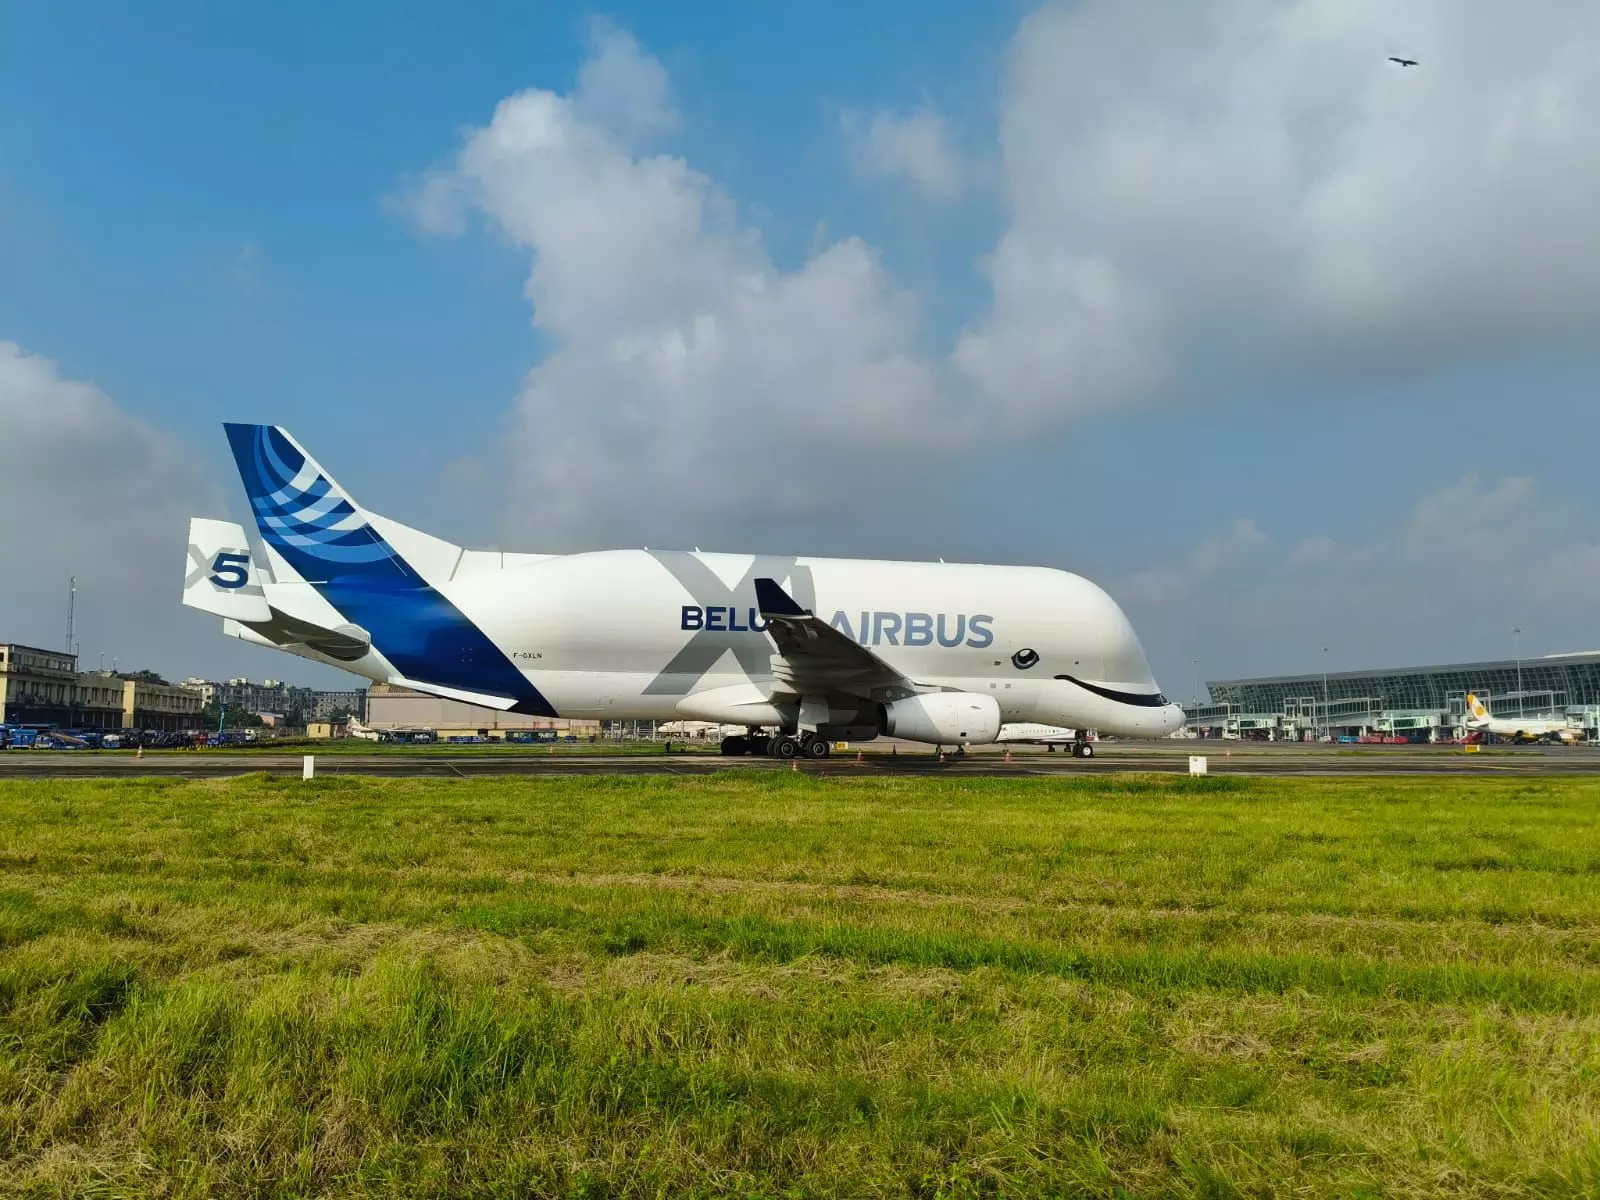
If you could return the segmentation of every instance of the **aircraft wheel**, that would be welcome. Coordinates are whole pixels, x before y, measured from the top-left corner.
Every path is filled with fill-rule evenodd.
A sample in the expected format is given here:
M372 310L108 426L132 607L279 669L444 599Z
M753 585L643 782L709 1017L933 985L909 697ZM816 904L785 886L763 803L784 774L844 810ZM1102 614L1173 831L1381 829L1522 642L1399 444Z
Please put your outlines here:
M799 755L801 747L797 739L790 735L785 734L772 738L770 753L775 757L782 759L794 759Z
M804 751L805 756L811 759L823 759L829 756L831 749L831 745L828 740L820 737L814 737L805 744Z
M1094 752L1092 744L1085 742L1075 743L1072 751L1075 757L1084 758L1093 758Z
M741 756L749 752L748 740L742 736L730 736L723 739L720 748L723 756Z

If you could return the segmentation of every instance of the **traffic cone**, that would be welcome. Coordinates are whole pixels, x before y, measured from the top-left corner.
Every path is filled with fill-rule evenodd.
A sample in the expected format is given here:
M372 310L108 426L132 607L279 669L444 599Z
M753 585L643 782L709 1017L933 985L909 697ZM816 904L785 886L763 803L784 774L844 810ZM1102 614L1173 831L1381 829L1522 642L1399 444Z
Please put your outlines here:
M945 756L941 749L938 755L937 761L941 763L945 762Z
M1008 749L1004 755L1004 762L1008 763L1012 763L1012 757L1011 753Z
M857 764L862 764L864 760L862 751L858 749L856 761Z
M791 759L791 771L798 771L798 759Z
M143 753L143 747L140 743L136 748L136 759L142 759Z

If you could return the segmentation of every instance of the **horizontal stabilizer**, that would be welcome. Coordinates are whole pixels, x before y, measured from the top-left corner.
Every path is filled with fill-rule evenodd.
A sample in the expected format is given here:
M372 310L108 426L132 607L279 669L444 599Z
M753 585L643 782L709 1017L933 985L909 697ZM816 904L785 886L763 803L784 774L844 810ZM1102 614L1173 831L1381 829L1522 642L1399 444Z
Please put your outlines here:
M182 601L184 605L215 615L244 622L268 621L271 614L255 564L251 560L248 541L241 526L225 521L193 517L190 523Z
M484 694L397 676L389 682L420 692L476 706L503 711L528 711L518 707L518 702L513 698Z
M267 620L241 622L270 644L280 648L304 646L322 655L344 663L353 663L365 657L371 649L371 636L358 625L343 623L331 628L295 617L275 607L269 606L269 616Z

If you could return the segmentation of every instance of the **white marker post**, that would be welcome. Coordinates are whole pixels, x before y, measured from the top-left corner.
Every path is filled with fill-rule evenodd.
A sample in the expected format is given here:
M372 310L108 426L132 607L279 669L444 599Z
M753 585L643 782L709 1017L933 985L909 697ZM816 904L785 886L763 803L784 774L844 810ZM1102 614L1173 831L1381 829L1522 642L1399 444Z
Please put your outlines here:
M1207 775L1207 760L1206 756L1200 755L1191 755L1189 758L1189 774L1193 776Z
M302 780L311 780L314 776L314 755L304 755L302 762Z

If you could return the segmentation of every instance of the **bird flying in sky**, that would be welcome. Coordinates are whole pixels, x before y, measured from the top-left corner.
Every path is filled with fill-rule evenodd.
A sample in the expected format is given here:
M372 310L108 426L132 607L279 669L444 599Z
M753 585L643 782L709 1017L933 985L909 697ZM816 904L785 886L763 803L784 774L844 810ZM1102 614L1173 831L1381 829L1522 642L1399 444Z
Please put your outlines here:
M1417 60L1392 56L1389 56L1388 61L1395 63L1404 67L1413 67L1419 64Z

